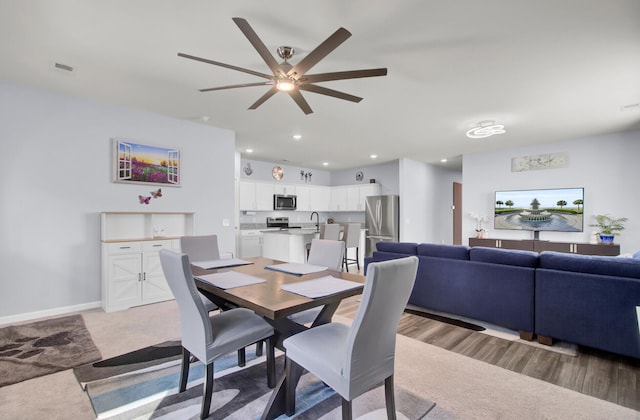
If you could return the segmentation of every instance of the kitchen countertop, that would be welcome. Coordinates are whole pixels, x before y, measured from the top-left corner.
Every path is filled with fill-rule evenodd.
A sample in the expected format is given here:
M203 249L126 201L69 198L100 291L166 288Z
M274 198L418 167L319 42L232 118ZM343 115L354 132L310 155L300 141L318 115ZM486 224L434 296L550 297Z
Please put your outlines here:
M316 228L305 228L299 229L293 228L295 229L277 230L265 230L262 232L266 233L271 234L296 235L312 235L320 232L315 229Z

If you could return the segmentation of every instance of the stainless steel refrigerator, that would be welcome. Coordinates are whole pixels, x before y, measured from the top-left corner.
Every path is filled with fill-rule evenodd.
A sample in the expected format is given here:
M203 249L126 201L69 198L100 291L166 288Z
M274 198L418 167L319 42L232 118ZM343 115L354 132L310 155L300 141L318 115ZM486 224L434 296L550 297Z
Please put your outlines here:
M377 242L384 241L399 241L399 196L395 195L383 195L381 196L370 196L366 197L365 206L366 213L365 214L366 242L366 256L371 256L376 249Z

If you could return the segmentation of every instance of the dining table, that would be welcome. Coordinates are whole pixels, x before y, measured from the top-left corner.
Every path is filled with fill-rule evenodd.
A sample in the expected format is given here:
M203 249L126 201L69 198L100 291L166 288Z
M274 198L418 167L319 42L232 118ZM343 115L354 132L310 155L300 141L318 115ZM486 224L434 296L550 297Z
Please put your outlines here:
M260 257L240 259L241 265L218 268L205 268L192 265L191 268L198 290L223 310L239 307L250 309L270 323L274 329L275 347L284 351L283 342L286 338L298 333L330 322L341 301L347 298L361 294L364 286L365 277L359 274L329 270L321 270L303 274L296 274L276 269L280 267L288 267L286 262ZM261 419L274 419L285 412L285 388L286 372L282 371ZM350 283L348 288L316 297L309 297L287 290L308 284L325 282L331 283ZM237 276L246 275L255 278L256 283L226 288L215 286L207 278L217 273L225 273ZM322 308L311 325L298 324L288 317L293 314L317 307ZM297 383L301 377L299 371L294 378L288 378ZM317 278L317 282L307 282ZM360 284L355 286L352 282Z

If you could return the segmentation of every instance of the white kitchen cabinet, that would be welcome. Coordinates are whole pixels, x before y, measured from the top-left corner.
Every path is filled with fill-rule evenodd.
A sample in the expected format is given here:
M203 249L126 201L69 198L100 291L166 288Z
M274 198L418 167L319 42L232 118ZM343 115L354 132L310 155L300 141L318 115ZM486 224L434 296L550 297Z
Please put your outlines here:
M348 187L331 187L330 211L343 211L347 210L347 197Z
M240 245L239 258L243 258L258 257L262 256L262 249L263 235L262 230L250 229L240 231Z
M297 206L297 211L314 211L311 205L310 188L307 186L296 186Z
M363 206L360 206L360 197L361 197L360 193L361 187L359 186L350 186L346 188L347 199L345 210L350 211L357 211Z
M314 187L309 187L310 191L310 199L311 211L330 211L331 191L331 187L323 186L312 186Z
M366 197L370 196L374 196L381 195L381 188L380 184L374 183L359 186L359 200L355 211L365 211L365 205Z
M274 188L273 184L264 182L240 181L239 190L239 204L240 210L253 210L268 211L273 210L273 200Z
M293 185L276 183L271 185L273 185L273 194L289 195L293 195L297 194L297 187Z
M107 312L124 309L134 306L174 299L163 273L158 253L160 249L171 249L179 251L179 236L193 235L194 213L152 213L130 212L106 212L101 214L102 264L102 307Z

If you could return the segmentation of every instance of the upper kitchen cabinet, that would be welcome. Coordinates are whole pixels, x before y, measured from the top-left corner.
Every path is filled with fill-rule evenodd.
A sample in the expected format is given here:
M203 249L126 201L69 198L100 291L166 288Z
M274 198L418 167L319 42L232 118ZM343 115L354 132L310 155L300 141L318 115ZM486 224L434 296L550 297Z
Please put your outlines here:
M314 211L311 205L310 188L307 186L296 186L297 206L297 211Z
M348 193L348 187L332 187L330 195L330 211L348 211L348 199L347 201Z
M331 191L331 187L323 186L313 186L309 187L310 197L310 211L329 211L330 207Z
M245 181L240 181L239 190L239 202L240 210L251 210L268 211L273 210L273 200L274 188L273 183Z
M297 194L296 188L300 188L293 185L283 184L275 183L277 184L273 184L273 193L275 194L288 195L293 195Z

